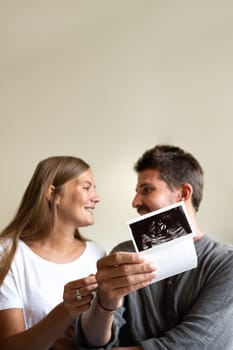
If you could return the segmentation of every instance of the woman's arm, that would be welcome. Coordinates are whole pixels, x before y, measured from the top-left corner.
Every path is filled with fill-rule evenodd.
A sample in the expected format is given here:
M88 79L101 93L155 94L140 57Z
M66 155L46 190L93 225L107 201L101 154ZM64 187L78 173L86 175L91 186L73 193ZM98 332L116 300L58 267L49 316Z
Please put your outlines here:
M0 346L1 350L16 350L14 349L23 350L27 349L34 350L45 350L49 348L71 323L72 319L65 308L63 302L56 307L41 321L34 326L26 330L24 328L23 309L9 309L0 311Z
M64 301L58 305L44 318L39 322L30 328L25 330L23 314L23 310L18 308L7 309L0 311L0 346L1 350L23 350L27 349L34 350L46 350L54 344L58 338L62 337L66 330L77 316L89 309L91 301L93 297L92 294L96 289L97 285L95 276L90 276L82 279L70 282L64 287L64 293L63 297ZM81 292L82 298L78 300L76 296L77 289Z

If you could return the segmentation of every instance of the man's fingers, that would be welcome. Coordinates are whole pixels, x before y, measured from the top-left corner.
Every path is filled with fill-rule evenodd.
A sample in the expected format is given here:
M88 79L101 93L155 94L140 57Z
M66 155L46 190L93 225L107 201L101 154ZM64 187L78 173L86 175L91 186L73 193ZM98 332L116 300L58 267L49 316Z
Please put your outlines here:
M102 269L100 268L111 266L125 264L136 264L141 263L146 260L145 259L137 253L129 252L115 252L98 260L97 265L97 269Z
M157 270L153 263L148 262L144 262L144 263L133 264L129 264L109 266L98 270L96 277L98 283L106 279L114 279L119 277L128 276L147 273L151 273Z
M104 289L108 290L111 289L111 290L121 288L133 286L142 283L149 281L151 281L157 276L157 272L155 271L154 271L146 273L130 274L109 279L104 279L99 281L99 289L105 290Z

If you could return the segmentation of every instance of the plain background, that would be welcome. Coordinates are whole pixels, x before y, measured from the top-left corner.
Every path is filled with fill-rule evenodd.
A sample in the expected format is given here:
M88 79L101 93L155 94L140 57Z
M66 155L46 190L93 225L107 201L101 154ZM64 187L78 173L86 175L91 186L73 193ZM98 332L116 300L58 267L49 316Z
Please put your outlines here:
M232 177L233 119L233 2L229 0L169 0L39 0L0 0L0 117L1 194L0 207L0 229L4 228L13 216L36 165L41 159L53 155L74 155L85 159L92 167L101 201L96 210L94 226L81 230L86 236L97 241L109 251L117 242L130 238L125 221L138 215L130 206L135 192L136 176L133 170L134 163L143 152L158 143L169 143L181 146L195 155L205 169L205 192L198 219L203 231L218 239L233 243L233 218L232 211L233 184Z

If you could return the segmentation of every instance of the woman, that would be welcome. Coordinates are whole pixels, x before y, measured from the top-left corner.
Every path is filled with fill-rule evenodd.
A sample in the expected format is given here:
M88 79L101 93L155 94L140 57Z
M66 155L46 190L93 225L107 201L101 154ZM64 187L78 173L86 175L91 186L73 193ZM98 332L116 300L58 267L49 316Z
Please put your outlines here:
M93 214L96 205L99 201L92 172L88 164L79 158L62 156L55 156L43 160L39 163L25 192L18 210L13 220L0 235L1 258L0 269L0 346L1 350L14 350L73 349L72 325L73 319L89 308L93 293L97 287L95 276L96 268L96 261L105 254L104 250L94 242L85 240L79 232L78 228L94 224Z

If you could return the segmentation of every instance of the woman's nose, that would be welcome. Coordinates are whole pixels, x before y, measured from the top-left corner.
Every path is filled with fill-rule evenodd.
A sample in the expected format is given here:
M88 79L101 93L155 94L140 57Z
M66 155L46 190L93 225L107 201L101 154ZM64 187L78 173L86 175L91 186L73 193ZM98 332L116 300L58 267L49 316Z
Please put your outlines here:
M100 202L100 198L98 194L96 193L98 192L94 192L93 197L92 195L92 200L96 203Z

